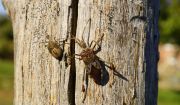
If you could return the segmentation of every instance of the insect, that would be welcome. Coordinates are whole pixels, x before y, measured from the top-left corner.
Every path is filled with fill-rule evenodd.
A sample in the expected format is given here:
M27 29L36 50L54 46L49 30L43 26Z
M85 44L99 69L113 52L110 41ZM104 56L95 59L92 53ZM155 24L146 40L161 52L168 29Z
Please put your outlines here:
M64 51L64 47L65 43L66 40L65 40L58 42L57 39L56 41L54 37L54 42L52 39L48 41L48 45L47 46L48 50L52 56L60 61L61 60L62 60L63 55ZM62 44L59 43L62 42Z
M82 87L82 91L85 92L84 95L83 101L82 102L84 103L86 97L88 84L88 79L89 75L93 79L95 83L100 84L102 75L102 71L100 70L102 70L101 65L99 61L99 57L96 55L97 51L96 52L95 48L97 44L99 50L100 46L99 44L102 39L104 35L103 33L98 39L99 40L95 41L93 40L90 44L86 44L83 38L82 39L82 40L77 39L79 38L73 38L78 45L82 48L82 50L80 54L75 54L75 55L80 57L78 59L83 61L85 65L83 78L83 82L84 82ZM94 46L93 44L94 41Z

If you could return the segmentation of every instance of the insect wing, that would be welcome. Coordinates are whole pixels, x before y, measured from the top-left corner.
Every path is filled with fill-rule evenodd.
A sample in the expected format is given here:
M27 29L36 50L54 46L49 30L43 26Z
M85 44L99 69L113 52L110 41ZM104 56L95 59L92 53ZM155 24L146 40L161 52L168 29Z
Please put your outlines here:
M94 81L96 84L101 85L102 75L102 69L100 64L99 61L95 61L97 62L93 62L91 66L91 69L90 76Z

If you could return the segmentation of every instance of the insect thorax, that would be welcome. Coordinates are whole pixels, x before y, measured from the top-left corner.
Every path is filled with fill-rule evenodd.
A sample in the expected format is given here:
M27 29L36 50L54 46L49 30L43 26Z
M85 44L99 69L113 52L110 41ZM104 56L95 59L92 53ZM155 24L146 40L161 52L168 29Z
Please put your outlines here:
M91 63L95 61L96 57L96 55L95 55L93 50L91 48L87 48L83 50L80 54L81 58L84 62L86 65Z

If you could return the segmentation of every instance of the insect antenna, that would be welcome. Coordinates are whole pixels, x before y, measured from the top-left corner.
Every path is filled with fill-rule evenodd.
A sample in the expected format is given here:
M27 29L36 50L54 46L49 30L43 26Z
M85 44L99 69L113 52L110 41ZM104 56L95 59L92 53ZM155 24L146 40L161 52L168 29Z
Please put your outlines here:
M81 36L83 41L84 41L84 37L83 36L86 28L89 22L90 24L91 22L91 18L89 18L84 28ZM87 43L88 45L89 47L89 43ZM88 40L89 40L89 39L88 38Z
M84 33L87 26L90 21L91 23L91 17L87 22L83 30L82 35L82 37Z

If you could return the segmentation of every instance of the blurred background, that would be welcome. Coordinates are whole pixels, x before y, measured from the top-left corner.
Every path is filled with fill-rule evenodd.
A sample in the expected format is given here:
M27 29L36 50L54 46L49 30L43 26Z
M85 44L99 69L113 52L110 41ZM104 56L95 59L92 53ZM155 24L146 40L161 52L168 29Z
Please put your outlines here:
M13 36L11 23L7 16L6 15L5 11L2 5L1 0L0 1L0 105L13 105L13 80L14 76L13 65Z
M160 0L161 2L159 23L160 35L160 42L159 46L160 58L158 70L159 74L159 88L158 105L180 105L180 0ZM0 0L0 105L13 105L13 80L14 76L13 65L13 35L11 23L5 12L5 11Z

